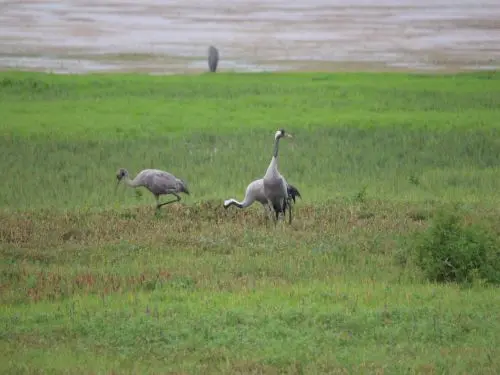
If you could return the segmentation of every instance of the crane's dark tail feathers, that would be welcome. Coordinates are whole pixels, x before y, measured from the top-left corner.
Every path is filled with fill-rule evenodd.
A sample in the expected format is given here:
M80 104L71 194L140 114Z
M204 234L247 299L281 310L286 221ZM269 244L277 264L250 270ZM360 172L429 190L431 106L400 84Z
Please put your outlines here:
M300 193L297 188L292 185L288 184L287 187L287 198L284 200L283 213L286 218L286 212L288 209L289 213L289 224L293 223L292 222L292 199L295 204L296 200L296 197L301 197Z
M288 197L292 199L295 204L296 198L297 197L301 197L300 193L297 188L292 185L288 184L287 189Z

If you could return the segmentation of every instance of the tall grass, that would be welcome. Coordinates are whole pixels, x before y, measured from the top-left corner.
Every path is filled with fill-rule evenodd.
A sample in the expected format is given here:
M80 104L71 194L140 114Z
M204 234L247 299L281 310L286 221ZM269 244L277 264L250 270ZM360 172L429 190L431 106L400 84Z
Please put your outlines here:
M432 199L473 201L497 199L499 153L498 146L500 91L496 76L486 74L442 77L374 74L370 75L232 75L176 77L113 76L102 75L71 77L18 73L3 73L0 79L0 93L2 168L4 172L4 185L0 203L2 207L20 209L50 207L68 208L113 206L135 201L124 193L115 198L112 193L114 174L119 167L126 167L133 173L152 167L166 169L191 183L193 195L190 202L211 199L221 200L228 195L242 194L247 183L263 175L270 157L274 131L281 126L296 135L293 142L282 141L280 168L291 181L304 189L308 202L317 202L354 194L366 185L368 195L385 199L420 200ZM146 193L137 203L144 204L152 200Z
M405 258L415 233L424 233L439 211L452 207L464 223L487 223L491 235L498 236L498 218L500 85L496 73L432 76L393 74L235 74L159 77L132 75L59 76L30 73L0 72L0 168L3 177L0 198L0 367L2 373L186 373L220 374L333 373L499 373L500 308L497 287L474 281L468 285L428 283L425 272ZM229 197L242 198L248 182L263 175L270 160L274 131L284 126L295 138L281 141L279 169L301 192L293 226L266 224L261 207L224 210L221 202ZM163 168L188 181L191 194L155 215L151 193L122 187L115 196L116 171L121 166L133 174L144 168Z

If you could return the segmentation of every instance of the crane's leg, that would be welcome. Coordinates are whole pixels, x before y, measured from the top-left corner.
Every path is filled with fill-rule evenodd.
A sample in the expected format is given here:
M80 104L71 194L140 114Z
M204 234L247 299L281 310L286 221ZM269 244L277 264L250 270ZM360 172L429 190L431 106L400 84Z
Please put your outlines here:
M287 198L284 198L282 202L280 213L284 214L283 215L283 219L286 220L286 211L288 207L288 209L291 207L289 207Z
M293 223L292 222L292 204L290 199L288 199L287 205L289 212L289 224Z
M286 214L288 208L288 210L290 209L289 202L289 201L286 197L283 201L283 207L282 211L284 220L286 219Z
M160 204L158 199L157 208L157 209L161 208L161 207L171 203L177 202L181 200L181 198L178 194L174 193L170 193L176 197L176 199L166 202Z
M159 211L160 205L159 199L159 195L155 195L156 205L156 213L160 212Z
M274 206L270 200L268 200L268 211L271 222L272 220L276 226L277 221L278 213L277 211L276 213L276 217L273 216Z

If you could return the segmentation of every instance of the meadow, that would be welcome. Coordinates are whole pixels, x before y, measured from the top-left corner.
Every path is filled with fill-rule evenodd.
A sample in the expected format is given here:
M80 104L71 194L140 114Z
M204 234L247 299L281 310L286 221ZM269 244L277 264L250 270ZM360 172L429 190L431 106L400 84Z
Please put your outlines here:
M63 75L17 72L0 72L0 139L2 182L0 206L0 373L105 374L500 374L500 295L497 286L479 278L465 284L431 282L408 254L417 245L416 235L427 232L440 212L456 211L464 225L481 225L500 238L500 78L496 72L432 75L393 73L338 73L208 74L181 76L153 76L128 74ZM283 127L295 137L280 142L280 171L303 195L295 205L293 225L266 223L259 203L245 210L221 207L225 198L242 199L248 182L263 176L271 157L275 130ZM191 194L154 214L154 197L144 189L119 188L115 195L116 171L122 166L133 175L146 167L164 169L187 181Z

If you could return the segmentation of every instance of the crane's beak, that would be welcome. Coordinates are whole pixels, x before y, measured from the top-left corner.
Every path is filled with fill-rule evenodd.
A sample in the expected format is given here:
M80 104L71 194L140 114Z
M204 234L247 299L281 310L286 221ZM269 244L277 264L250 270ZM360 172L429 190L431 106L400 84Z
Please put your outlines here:
M293 138L293 136L291 134L287 133L284 135L289 138Z
M118 181L117 179L117 185L116 183L115 187L114 191L115 189L115 194L116 194L118 187L121 181L121 178L117 177Z

